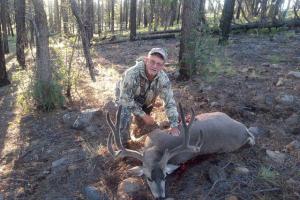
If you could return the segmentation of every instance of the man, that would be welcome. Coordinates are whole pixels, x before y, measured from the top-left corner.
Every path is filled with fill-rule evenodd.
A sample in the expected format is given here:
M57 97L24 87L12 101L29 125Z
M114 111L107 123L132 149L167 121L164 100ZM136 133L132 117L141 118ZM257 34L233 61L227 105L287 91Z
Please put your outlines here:
M122 142L126 143L129 137L129 129L132 119L131 114L133 114L137 117L141 118L146 125L151 125L155 123L154 119L153 119L150 114L156 99L159 95L164 102L165 111L170 123L171 128L169 133L177 137L180 133L178 126L178 114L175 101L173 97L173 93L170 81L165 72L163 71L164 65L167 59L167 54L163 48L153 48L143 60L137 61L135 65L124 72L122 79L117 85L116 92L116 100L117 104L122 105L121 120L121 125Z

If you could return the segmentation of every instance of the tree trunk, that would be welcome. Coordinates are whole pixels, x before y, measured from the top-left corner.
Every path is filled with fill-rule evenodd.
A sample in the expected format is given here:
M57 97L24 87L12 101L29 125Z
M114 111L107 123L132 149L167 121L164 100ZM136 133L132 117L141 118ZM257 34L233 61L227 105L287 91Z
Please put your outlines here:
M48 6L49 20L49 27L51 33L54 29L53 12L52 1L52 0L48 0Z
M220 21L220 25L221 35L219 39L219 44L223 44L227 42L229 37L231 21L232 21L234 9L235 0L225 0L224 5L223 11L222 12L222 16Z
M268 0L262 0L261 5L261 21L266 21L267 9L267 4Z
M68 9L69 5L67 1L68 0L61 0L61 12L63 23L63 30L65 35L68 36L70 35L68 24L69 23L68 14Z
M2 40L2 30L0 25L0 87L10 84L10 80L9 82L6 70L5 56L3 43ZM3 3L2 1L1 4Z
M143 7L143 19L144 27L147 27L148 23L147 17L148 19L147 12L147 2L148 1L144 0Z
M181 14L181 11L182 7L181 9L182 5L182 0L179 0L179 3L177 13L177 21L176 19L177 23L178 25L179 23L179 22Z
M171 3L171 9L170 7L171 11L171 12L170 16L171 15L170 17L169 26L173 26L176 19L177 2L177 0L173 0Z
M51 94L52 80L52 69L50 64L49 45L48 36L49 38L49 33L47 23L47 17L44 9L43 0L32 0L34 8L35 15L34 20L35 18L35 23L36 45L36 79L35 88L36 92L35 99L38 107L44 110L51 110L55 107L54 102L49 102L49 94Z
M111 0L111 31L113 35L114 33L114 20L115 22L114 8L115 5L114 0Z
M34 26L33 19L31 19L29 23L30 39L30 46L31 48L33 44L34 45L35 40L34 39L34 33L35 35L34 30ZM32 2L29 2L28 9L29 9L29 13L33 13L33 7Z
M154 11L155 5L155 0L150 0L150 13L149 18L148 22L149 20L149 24L148 31L150 32L152 30L153 24Z
M0 15L2 27L3 36L3 40L4 50L5 54L8 54L9 52L8 40L7 31L6 13L7 11L7 0L0 0L1 2L1 15Z
M131 41L135 40L136 36L136 8L137 4L136 0L131 0L130 5L130 39Z
M26 37L25 18L25 0L17 0L19 1L15 0L15 12L16 30L16 53L18 62L22 69L25 69L26 65L25 64L25 55L24 51L26 42Z
M241 8L242 6L240 1L238 0L238 5L236 15L236 19L239 19L240 18Z
M98 23L97 30L98 31L98 35L100 36L102 31L101 20L102 20L101 16L102 12L100 2L100 0L98 0L97 3L97 15L98 21L97 19Z
M120 21L119 19L120 27L120 31L124 30L123 29L122 22L123 24L123 5L122 0L121 0L120 7Z
M8 29L10 33L11 36L14 37L14 32L13 31L11 18L9 13L7 13L8 25Z
M58 2L58 0L54 0L54 23L55 31L56 33L60 33L61 31L61 27L60 16L60 12Z
M89 45L91 41L91 40L93 37L93 31L94 17L93 4L93 0L86 0L85 10L84 14L85 18L85 22L84 26L86 31L88 42Z
M138 11L137 14L138 12L137 21L137 25L139 28L142 20L142 9L143 5L142 7L143 1L139 1L138 7Z
M79 8L75 0L69 0L71 5L71 7L73 14L76 18L77 24L78 22L79 32L80 32L82 41L83 49L86 61L86 65L89 70L90 76L93 81L96 81L94 74L94 67L91 56L90 57L89 46L89 42L87 36L86 30L85 30L83 22L81 17Z
M200 6L202 5L201 0L184 0L183 3L182 24L180 44L179 59L180 67L178 80L186 80L190 78L196 64L196 56L195 58L196 44L195 39L200 37L200 33L199 28L201 29L201 21L199 21L203 18L198 16L201 9Z
M129 13L128 8L128 0L125 0L125 28L127 31L128 27L128 11Z

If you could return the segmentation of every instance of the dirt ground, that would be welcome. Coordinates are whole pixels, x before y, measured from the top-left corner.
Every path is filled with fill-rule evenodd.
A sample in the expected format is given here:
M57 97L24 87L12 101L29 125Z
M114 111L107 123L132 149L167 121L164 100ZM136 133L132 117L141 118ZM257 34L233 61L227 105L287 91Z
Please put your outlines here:
M185 108L193 107L197 113L221 111L252 128L257 138L255 146L229 154L202 156L186 163L167 179L167 196L177 199L300 199L300 79L287 74L291 71L300 71L300 34L292 30L277 33L272 38L267 35L246 34L233 36L225 50L225 54L230 60L230 74L226 69L209 81L205 80L199 75L187 82L176 82L176 67L170 67L166 69L172 82L176 101L182 103ZM18 81L13 80L11 85L0 89L0 199L87 199L85 190L87 186L94 186L101 194L109 199L118 199L116 195L118 184L129 176L126 170L140 163L131 159L113 160L106 150L106 140L110 130L106 124L105 115L107 111L113 114L115 110L113 103L114 85L124 70L134 63L135 59L146 54L150 48L160 46L167 48L171 63L176 63L179 50L179 39L174 39L142 41L95 46L93 50L93 59L96 64L97 82L93 83L84 72L79 81L72 104L68 103L64 109L59 109L50 113L30 112L25 114L17 104L17 91ZM63 116L76 116L85 109L98 109L90 127L81 130L71 129ZM150 191L146 186L141 193L136 194L131 199L152 199ZM158 122L166 119L161 106L154 110L153 116ZM17 70L14 64L15 60L10 60L8 64L10 78ZM80 61L81 56L74 57Z

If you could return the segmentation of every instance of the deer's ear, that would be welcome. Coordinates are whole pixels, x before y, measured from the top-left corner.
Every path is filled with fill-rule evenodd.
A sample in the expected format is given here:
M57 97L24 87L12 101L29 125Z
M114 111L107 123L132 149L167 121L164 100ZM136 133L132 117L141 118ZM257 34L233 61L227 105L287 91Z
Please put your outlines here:
M128 170L128 172L130 175L137 176L142 176L144 174L143 169L141 166L138 166L134 167Z
M166 168L166 172L167 174L171 174L173 172L178 168L179 168L179 165L167 164Z

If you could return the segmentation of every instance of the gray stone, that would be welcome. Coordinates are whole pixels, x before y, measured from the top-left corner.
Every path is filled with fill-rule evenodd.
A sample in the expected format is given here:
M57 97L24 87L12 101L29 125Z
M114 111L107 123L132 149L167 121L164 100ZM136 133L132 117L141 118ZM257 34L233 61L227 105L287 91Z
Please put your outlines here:
M282 86L284 83L284 79L280 77L276 84L277 87Z
M289 126L295 126L299 125L300 121L300 116L297 114L295 113L293 114L285 120L286 125Z
M287 77L292 78L296 78L300 79L300 72L294 71L290 71L287 76Z
M72 128L76 129L77 130L82 130L89 125L91 121L94 116L99 110L100 109L88 109L81 112L81 113L76 119L72 126Z
M268 95L266 95L265 98L265 104L269 106L273 106L274 104L274 98L272 96Z
M275 69L280 69L282 67L278 64L271 64L270 66Z
M220 106L220 103L216 102L211 102L210 105L210 107L216 107Z
M289 95L285 94L283 95L282 95L278 97L277 96L277 100L280 104L281 103L285 105L292 105L294 103L295 99L293 95Z
M250 173L250 170L248 168L244 167L236 167L235 170L236 173L239 174L245 174L245 175Z
M284 153L279 153L281 152L277 151L266 150L266 153L269 158L274 161L280 164L283 164L285 160L286 156Z
M124 180L119 184L117 192L118 199L126 199L130 198L134 199L134 195L139 192L144 190L145 188L141 180L141 179L131 177Z
M93 186L88 186L84 188L84 193L88 200L109 200L108 195L104 193L100 192Z
M53 162L52 163L52 168L55 168L59 166L64 165L67 163L67 159L64 157L62 158L57 160Z

